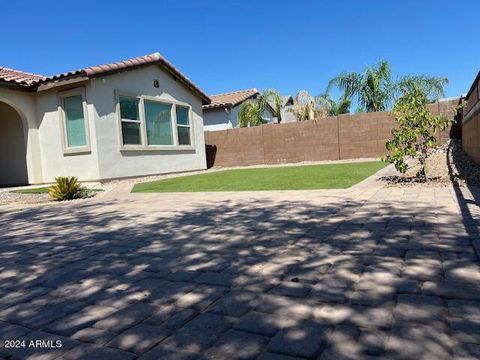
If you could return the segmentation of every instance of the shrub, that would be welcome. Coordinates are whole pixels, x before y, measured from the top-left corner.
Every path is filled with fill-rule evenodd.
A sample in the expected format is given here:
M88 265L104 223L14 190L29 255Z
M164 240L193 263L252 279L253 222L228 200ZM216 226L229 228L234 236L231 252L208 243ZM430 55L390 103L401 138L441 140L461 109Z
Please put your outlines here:
M437 129L445 130L452 122L440 115L436 116L432 115L426 106L427 99L424 93L419 89L414 87L411 91L401 97L395 104L392 113L397 123L397 127L392 130L393 139L386 142L386 147L389 153L383 160L394 164L398 172L405 173L409 167L405 157L416 158L420 165L420 169L416 175L417 179L421 182L427 181L426 166L426 161L429 155L428 149L437 146L437 139L434 134Z
M49 188L49 195L53 198L58 201L64 201L87 197L87 193L86 188L82 187L80 183L76 177L56 177L56 183Z

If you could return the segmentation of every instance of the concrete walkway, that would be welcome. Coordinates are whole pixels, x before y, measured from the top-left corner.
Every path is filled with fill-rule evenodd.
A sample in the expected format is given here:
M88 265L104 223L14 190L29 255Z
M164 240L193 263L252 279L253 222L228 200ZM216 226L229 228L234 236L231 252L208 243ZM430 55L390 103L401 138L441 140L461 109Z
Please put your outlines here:
M121 188L95 200L6 212L0 218L0 358L29 359L284 359L475 359L480 357L480 294L478 190L443 187L384 188L372 178L348 190L172 194L132 194ZM29 341L44 340L43 344ZM18 343L4 342L16 339Z

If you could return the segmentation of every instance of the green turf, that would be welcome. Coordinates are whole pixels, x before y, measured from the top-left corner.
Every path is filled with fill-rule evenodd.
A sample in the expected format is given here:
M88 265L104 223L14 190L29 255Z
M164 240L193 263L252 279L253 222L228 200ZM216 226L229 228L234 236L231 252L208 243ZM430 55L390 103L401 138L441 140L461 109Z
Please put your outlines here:
M195 175L185 176L157 181L136 184L131 192L187 192L220 191L289 190L316 189L342 189L347 188L361 181L386 166L386 163L378 162L368 162L296 166L228 170Z
M45 194L49 192L49 186L45 186L47 187L32 188L28 188L16 190L11 191L14 193L25 194ZM88 191L93 192L102 191L104 190L98 189L88 189Z
M11 191L14 193L25 194L43 194L48 193L49 189L49 187L41 187L37 188L30 188L15 190Z

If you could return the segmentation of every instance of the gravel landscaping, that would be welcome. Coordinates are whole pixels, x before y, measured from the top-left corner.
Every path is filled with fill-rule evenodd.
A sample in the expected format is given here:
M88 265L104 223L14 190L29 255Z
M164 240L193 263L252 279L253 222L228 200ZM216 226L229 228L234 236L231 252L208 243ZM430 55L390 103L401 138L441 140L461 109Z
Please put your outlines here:
M35 192L35 189L42 190L49 185L43 185L45 186L30 187L0 188L0 206L5 205L30 205L48 203L55 202L49 195L48 192ZM112 189L116 185L112 183L100 184L102 183L89 183L83 185L92 190L89 194L89 197L99 196L103 193ZM25 193L20 192L25 190Z
M430 155L427 161L427 174L428 178L427 183L423 184L418 183L415 176L420 167L418 161L413 159L408 162L409 168L405 174L384 177L380 179L387 182L387 186L410 186L414 185L419 186L446 186L453 183L461 186L466 185L480 185L480 165L476 164L463 150L461 140L453 139L448 142L430 151Z
M53 201L48 194L26 194L16 193L10 190L2 189L0 192L0 205L19 204L37 204L44 203Z

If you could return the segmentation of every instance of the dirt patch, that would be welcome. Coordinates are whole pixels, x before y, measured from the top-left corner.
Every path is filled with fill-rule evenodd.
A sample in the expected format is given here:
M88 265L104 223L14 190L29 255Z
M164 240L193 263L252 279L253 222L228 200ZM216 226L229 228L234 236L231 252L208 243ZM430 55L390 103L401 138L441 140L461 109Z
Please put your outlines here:
M464 185L480 185L480 165L476 163L463 151L461 141L453 139L445 144L430 151L430 155L427 161L427 183L419 183L415 175L421 167L417 160L412 159L408 161L409 168L405 174L401 174L382 177L381 180L386 182L388 186L400 186L429 185L446 186L451 184Z

